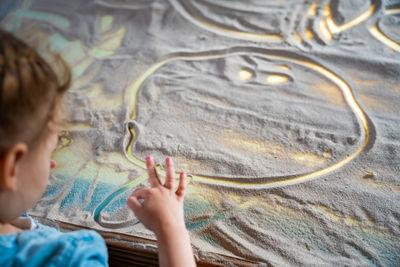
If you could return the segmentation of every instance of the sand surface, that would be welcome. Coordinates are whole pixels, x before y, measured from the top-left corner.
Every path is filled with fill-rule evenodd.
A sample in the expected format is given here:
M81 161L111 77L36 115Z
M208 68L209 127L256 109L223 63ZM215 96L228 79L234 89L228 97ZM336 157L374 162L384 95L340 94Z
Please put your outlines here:
M16 3L16 8L0 21L0 26L30 39L47 40L53 50L60 52L72 67L75 82L65 98L64 129L59 147L54 156L59 165L51 175L49 188L40 202L30 211L33 215L99 229L154 239L153 234L145 228L125 206L125 200L134 187L147 185L144 158L151 153L159 164L159 173L163 174L163 158L173 156L178 170L192 174L185 203L185 217L198 258L211 262L221 254L279 266L307 265L396 266L400 263L400 3L396 1L260 1L195 0L124 1L98 0L83 2L78 0L64 1L25 0Z

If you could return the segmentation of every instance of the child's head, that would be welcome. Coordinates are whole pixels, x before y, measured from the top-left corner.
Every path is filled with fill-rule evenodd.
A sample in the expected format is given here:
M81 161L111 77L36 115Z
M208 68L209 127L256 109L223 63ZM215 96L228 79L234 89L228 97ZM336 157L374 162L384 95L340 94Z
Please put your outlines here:
M71 76L68 68L61 58L54 55L56 62L62 69L63 75L62 80L47 62L33 49L9 33L0 30L0 222L7 222L20 215L35 204L44 192L46 186L50 168L50 157L57 144L59 128L61 101L62 97L69 86Z

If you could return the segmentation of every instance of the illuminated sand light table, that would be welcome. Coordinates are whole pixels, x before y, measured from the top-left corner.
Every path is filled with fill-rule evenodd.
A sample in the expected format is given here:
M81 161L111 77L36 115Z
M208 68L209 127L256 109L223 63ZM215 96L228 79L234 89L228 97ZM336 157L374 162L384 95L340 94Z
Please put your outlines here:
M74 83L65 100L65 123L59 147L53 156L59 164L52 174L47 192L31 213L42 220L66 230L88 228L99 230L108 242L112 262L120 264L130 262L149 266L156 262L156 243L154 237L124 205L128 195L136 187L147 186L144 157L152 153L159 163L166 156L174 157L178 170L191 174L185 205L185 218L199 262L210 265L231 263L241 266L264 262L276 265L377 265L396 266L400 261L400 186L398 165L400 161L400 87L399 19L399 5L392 1L252 1L234 4L230 1L123 1L94 1L83 4L79 1L45 3L25 0L18 3L16 9L1 21L1 27L18 33L35 23L36 37L47 40L53 49L61 53L72 67ZM163 166L158 166L159 174L164 175Z

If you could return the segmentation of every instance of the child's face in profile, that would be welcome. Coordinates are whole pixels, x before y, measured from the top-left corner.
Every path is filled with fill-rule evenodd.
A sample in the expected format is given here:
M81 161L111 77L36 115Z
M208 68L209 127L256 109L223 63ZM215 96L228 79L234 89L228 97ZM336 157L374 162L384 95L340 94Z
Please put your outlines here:
M24 207L27 210L34 206L36 203L42 196L46 189L51 168L55 167L55 162L51 160L52 152L56 149L58 142L58 136L61 128L60 123L60 108L57 108L54 114L55 118L48 123L49 130L42 138L42 140L29 151L26 158L23 163L19 177L18 183L20 198L23 202L21 203Z

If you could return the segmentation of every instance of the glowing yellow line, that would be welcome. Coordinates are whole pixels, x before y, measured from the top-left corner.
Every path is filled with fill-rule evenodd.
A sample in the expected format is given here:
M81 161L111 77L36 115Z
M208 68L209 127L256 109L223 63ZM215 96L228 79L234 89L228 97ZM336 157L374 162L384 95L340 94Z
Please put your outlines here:
M293 33L296 40L300 43L304 42L303 41L299 33L297 32L295 32Z
M309 39L313 39L314 37L313 33L312 33L308 28L305 32L306 37Z
M389 15L393 14L400 13L400 8L396 9L390 9L385 11L385 14Z
M249 71L245 70L241 70L238 74L238 78L243 81L246 81L252 78L253 76L253 74Z
M129 131L131 136L126 150L126 154L129 160L136 164L137 165L141 167L146 168L146 163L137 158L133 156L132 151L132 146L134 141L136 137L136 134L133 128L130 128Z
M317 14L316 9L318 4L317 2L313 2L315 3L311 4L307 13L307 17L317 16L315 15Z
M332 13L330 9L330 6L328 4L325 8L324 13L326 17L326 22L329 29L332 34L335 34L343 31L353 27L357 25L371 17L375 9L375 5L371 3L371 5L367 11L366 11L356 18L345 24L343 24L339 26L337 26L333 20L332 15Z
M288 81L290 81L289 80L288 76L284 75L279 75L274 74L267 76L265 81L270 84L279 84L284 83Z
M342 160L332 165L314 172L285 180L274 181L258 183L253 182L247 183L228 180L199 175L192 175L194 180L195 181L213 185L237 187L238 188L266 188L285 185L293 184L307 181L316 177L330 173L342 167L354 159L358 155L361 153L368 143L370 137L368 124L366 116L357 102L348 84L342 79L330 71L319 65L298 59L277 55L268 55L268 56L286 60L292 61L315 70L336 84L341 90L346 101L354 113L360 120L365 132L365 138L363 143L360 148ZM167 62L175 60L182 60L205 59L215 57L221 57L221 55L204 55L200 56L183 56L166 59L155 64L146 71L133 86L134 95L136 100L137 91L145 80L150 75ZM133 155L130 146L127 149L127 155L130 160L136 163L138 162L143 163ZM131 145L133 141L133 138L129 144ZM134 110L135 108L136 102L134 102ZM131 135L134 136L134 131Z
M328 40L332 40L332 35L328 28L326 20L320 20L319 24L320 28L320 31L323 36Z
M400 52L400 44L392 40L379 30L379 29L376 25L370 28L369 29L370 33L378 40L387 46L396 51Z

